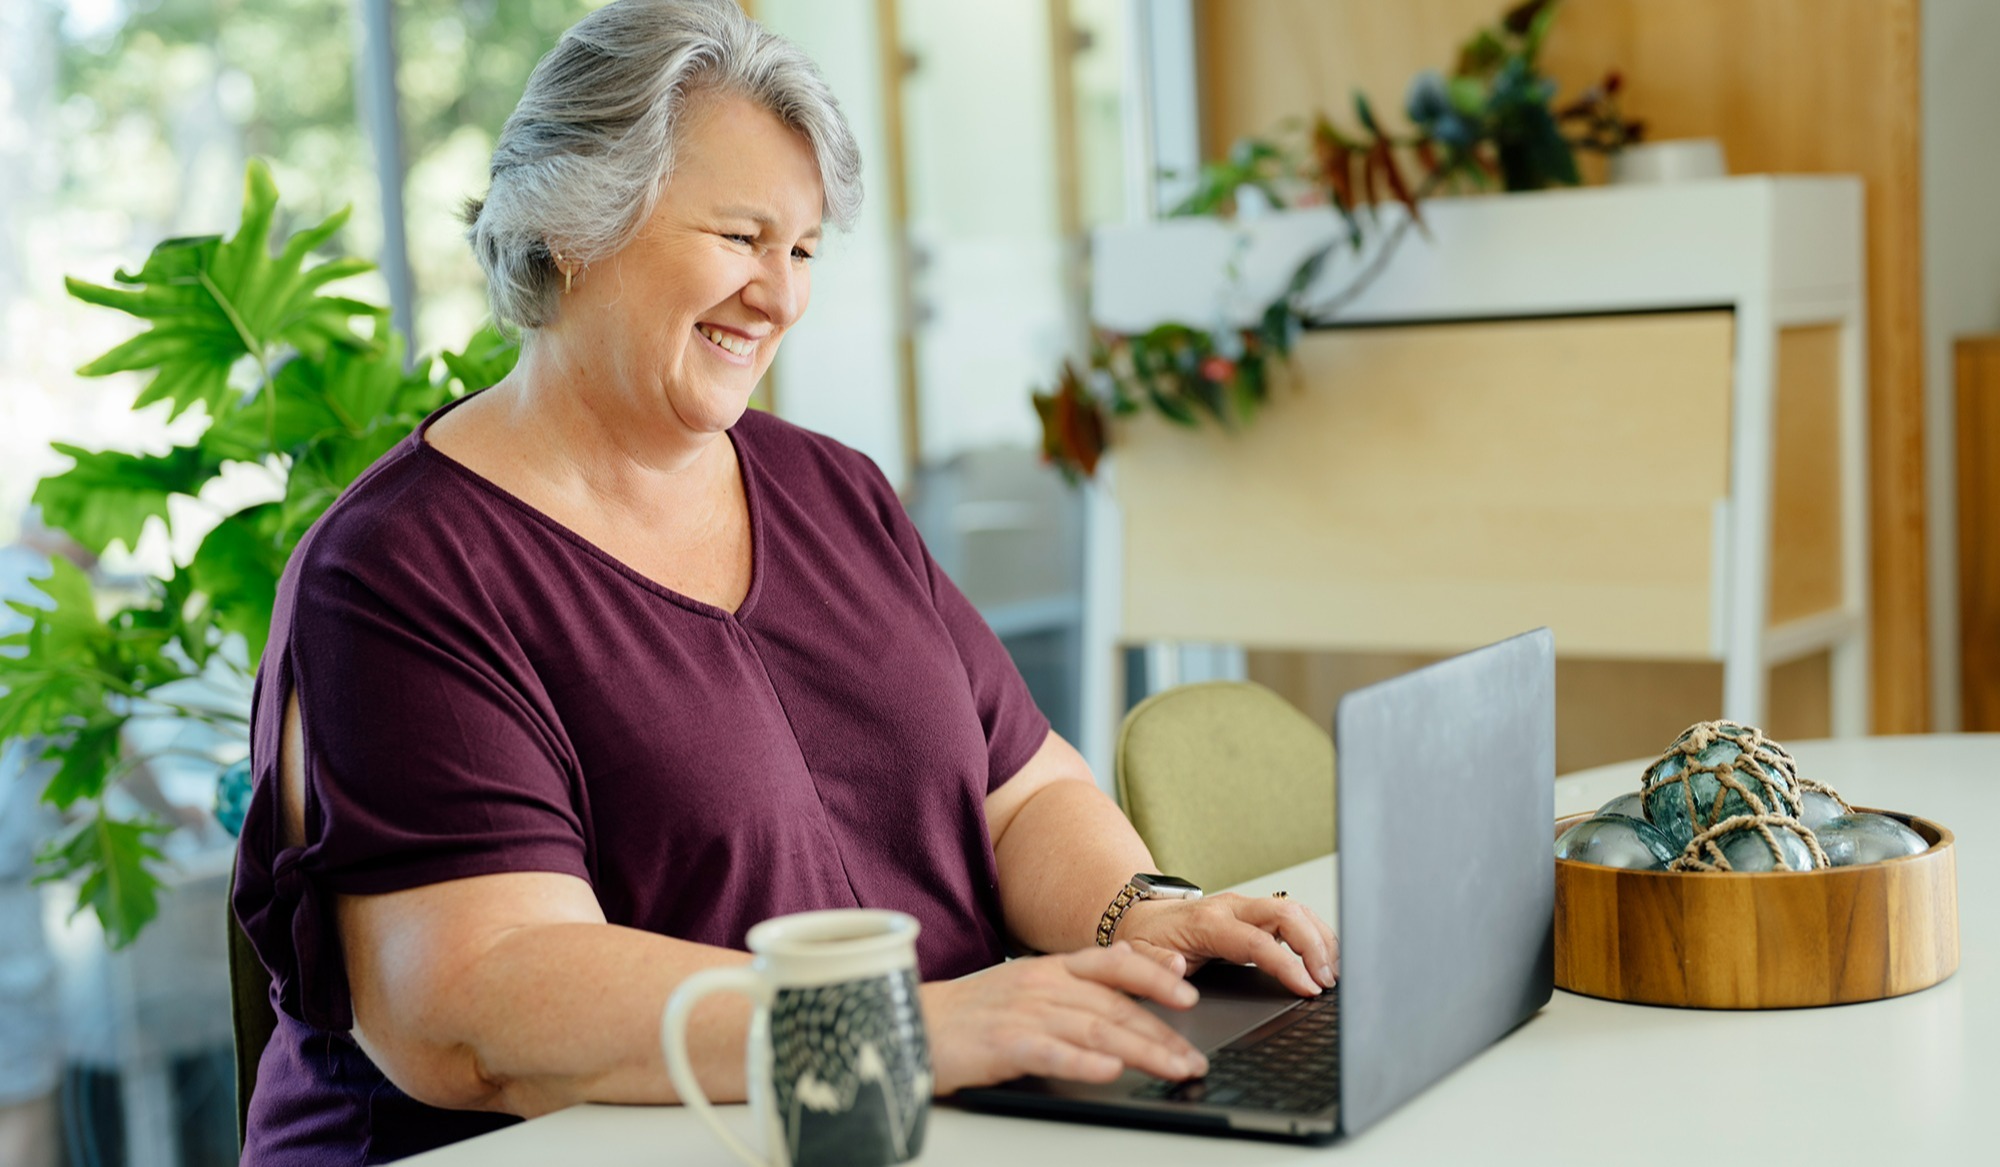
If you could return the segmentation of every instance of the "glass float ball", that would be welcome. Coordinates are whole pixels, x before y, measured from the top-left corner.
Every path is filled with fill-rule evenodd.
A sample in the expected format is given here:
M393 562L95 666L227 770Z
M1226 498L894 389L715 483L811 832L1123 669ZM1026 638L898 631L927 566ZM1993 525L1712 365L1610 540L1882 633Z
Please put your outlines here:
M1667 782L1685 770L1685 758L1675 754L1657 762L1646 772L1645 785L1640 792L1646 819L1657 827L1675 844L1684 848L1694 836L1693 821L1685 806L1681 786Z
M1813 869L1814 860L1809 846L1799 834L1786 827L1772 826L1768 829L1782 855L1774 855L1770 844L1755 828L1740 828L1721 837L1717 842L1732 871L1750 873L1780 870L1805 871Z
M1672 781L1688 769L1688 756L1674 751L1648 769L1643 791L1648 820L1663 830L1669 838L1684 847L1698 831L1730 817L1755 811L1738 791L1726 786L1716 774L1694 773L1684 782ZM1735 740L1719 737L1700 751L1695 760L1702 766L1732 766L1738 780L1758 794L1766 811L1789 813L1782 793L1790 788L1786 777L1745 754ZM1718 723L1725 732L1748 732L1745 728L1731 723ZM1687 741L1689 734L1683 734L1676 747ZM1691 789L1693 806L1691 814L1689 793Z
M1848 813L1835 797L1813 790L1804 790L1800 795L1802 804L1799 819L1804 826L1816 832L1827 823Z
M1643 820L1645 816L1643 796L1635 791L1619 795L1607 802L1596 812L1596 816L1618 816Z
M224 769L219 776L213 811L217 820L232 837L239 835L249 803L252 785L251 776L252 766L249 758L245 758Z
M1645 821L1620 815L1597 815L1573 825L1558 838L1555 847L1555 857L1612 867L1640 870L1661 870L1679 852L1661 831Z
M1921 853L1929 849L1929 843L1913 829L1894 819L1878 814L1859 813L1834 818L1814 831L1832 866L1848 866L1872 863Z

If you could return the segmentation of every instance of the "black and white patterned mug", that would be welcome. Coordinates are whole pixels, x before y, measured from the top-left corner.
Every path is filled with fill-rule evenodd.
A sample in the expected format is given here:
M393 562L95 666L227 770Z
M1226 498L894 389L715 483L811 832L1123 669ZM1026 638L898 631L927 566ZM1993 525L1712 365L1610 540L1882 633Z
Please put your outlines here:
M914 943L919 924L904 912L840 908L778 917L752 927L747 942L755 960L747 967L705 970L688 977L670 998L663 1019L662 1042L671 1079L687 1107L711 1127L725 1145L751 1167L883 1167L915 1160L921 1149L932 1089L931 1061L918 997ZM718 991L741 992L756 1002L745 1060L751 1114L768 1150L760 1154L744 1144L722 1122L700 1089L686 1051L686 1022L699 999Z

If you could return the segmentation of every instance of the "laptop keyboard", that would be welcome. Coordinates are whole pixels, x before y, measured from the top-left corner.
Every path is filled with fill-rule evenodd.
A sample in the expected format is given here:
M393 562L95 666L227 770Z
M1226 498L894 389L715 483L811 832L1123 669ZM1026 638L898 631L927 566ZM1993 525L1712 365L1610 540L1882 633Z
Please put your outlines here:
M1305 1001L1272 1022L1281 1028L1262 1027L1209 1056L1210 1070L1206 1077L1178 1082L1156 1080L1140 1090L1136 1097L1295 1113L1312 1113L1333 1105L1338 1097L1338 987Z

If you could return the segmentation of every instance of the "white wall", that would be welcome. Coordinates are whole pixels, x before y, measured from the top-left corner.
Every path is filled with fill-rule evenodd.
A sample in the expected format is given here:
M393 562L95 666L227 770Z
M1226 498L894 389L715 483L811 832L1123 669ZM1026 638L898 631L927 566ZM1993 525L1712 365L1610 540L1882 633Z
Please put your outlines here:
M916 64L903 83L917 349L920 443L927 463L991 445L1033 446L1040 435L1028 390L1052 384L1071 343L1073 309L1065 290L1065 245L1060 235L1048 4L1041 0L900 0L901 40Z
M909 457L903 442L899 284L911 282L919 453L928 464L993 445L1033 446L1040 437L1028 390L1050 386L1075 343L1077 306L1066 287L1070 248L1060 233L1048 3L1040 0L899 0L897 40L909 55L899 111L887 110L875 0L755 0L756 17L808 50L828 77L861 141L870 199L855 233L834 236L815 268L813 306L786 342L774 370L779 414L865 449L896 476ZM1079 127L1086 151L1082 209L1091 221L1121 218L1126 177L1119 145L1126 49L1124 24L1134 3L1186 7L1186 0L1074 0L1073 18L1098 41L1078 62ZM902 116L908 185L909 271L900 272L889 208L884 136L891 113Z
M769 28L795 41L814 58L831 86L857 138L863 157L866 200L852 232L831 231L814 262L812 299L807 312L785 340L775 364L777 412L786 419L834 437L870 455L901 488L907 465L901 419L902 398L897 287L885 141L886 122L874 0L757 0L756 14Z
M2000 136L1993 121L2000 112L2000 70L1993 65L2000 52L2000 4L1990 0L1925 0L1922 15L1922 150L1928 523L1935 728L1952 731L1960 726L1960 665L1957 573L1955 406L1953 340L1962 335L2000 331Z

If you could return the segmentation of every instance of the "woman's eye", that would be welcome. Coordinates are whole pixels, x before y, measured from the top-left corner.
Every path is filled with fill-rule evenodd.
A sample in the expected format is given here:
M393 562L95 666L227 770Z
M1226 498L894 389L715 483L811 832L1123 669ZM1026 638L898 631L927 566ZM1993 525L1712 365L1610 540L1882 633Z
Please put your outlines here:
M725 234L724 238L730 241L740 243L744 245L751 245L754 241L752 236L744 234Z
M794 248L792 252L793 259L803 262L811 262L815 257L813 253L809 252L802 248Z

